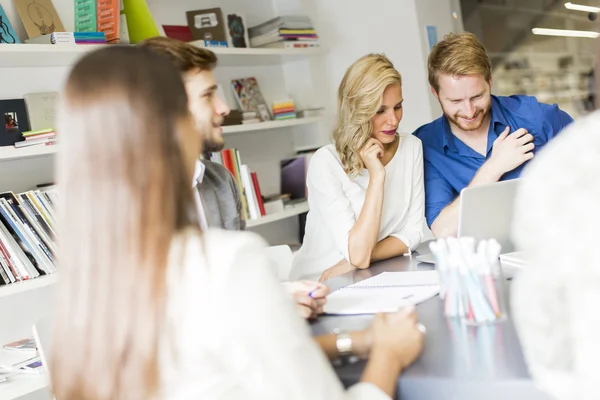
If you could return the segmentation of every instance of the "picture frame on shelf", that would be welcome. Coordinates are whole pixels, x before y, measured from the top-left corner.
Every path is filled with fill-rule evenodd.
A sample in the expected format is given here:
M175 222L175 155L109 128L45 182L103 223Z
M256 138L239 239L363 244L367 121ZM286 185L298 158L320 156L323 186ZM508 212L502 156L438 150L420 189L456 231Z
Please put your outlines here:
M55 8L51 0L13 0L26 31L28 38L33 38L55 32L65 32L65 29Z
M3 120L0 126L0 146L11 146L16 143L24 140L22 132L30 130L27 112L24 99L10 99L6 100L0 100L0 113L2 116Z
M231 46L235 48L249 48L249 38L247 24L244 16L236 13L232 13L226 15L227 30L227 34L228 40Z
M214 8L210 9L204 9L188 11L186 13L187 22L194 40L203 41L205 47L228 47L227 29L224 20L221 8Z

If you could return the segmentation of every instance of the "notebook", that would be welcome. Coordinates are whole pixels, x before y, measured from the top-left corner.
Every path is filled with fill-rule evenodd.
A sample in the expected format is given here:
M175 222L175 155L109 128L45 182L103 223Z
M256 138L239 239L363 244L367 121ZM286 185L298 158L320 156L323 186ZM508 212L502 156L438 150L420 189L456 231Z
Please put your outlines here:
M324 313L342 315L371 314L382 312L393 312L406 305L420 303L433 297L439 293L439 279L437 271L427 271L385 272L376 276L338 290L327 296L327 302L324 308Z

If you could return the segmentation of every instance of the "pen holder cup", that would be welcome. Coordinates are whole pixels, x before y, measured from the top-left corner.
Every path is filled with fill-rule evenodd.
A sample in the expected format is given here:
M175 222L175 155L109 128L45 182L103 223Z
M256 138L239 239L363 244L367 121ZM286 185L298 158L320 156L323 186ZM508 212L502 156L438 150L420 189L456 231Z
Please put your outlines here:
M440 297L444 304L444 316L454 318L460 318L463 323L474 326L491 324L505 320L507 315L505 280L500 265L497 261L487 269L479 268L469 268L465 267L452 269L440 274ZM482 274L482 270L489 271Z

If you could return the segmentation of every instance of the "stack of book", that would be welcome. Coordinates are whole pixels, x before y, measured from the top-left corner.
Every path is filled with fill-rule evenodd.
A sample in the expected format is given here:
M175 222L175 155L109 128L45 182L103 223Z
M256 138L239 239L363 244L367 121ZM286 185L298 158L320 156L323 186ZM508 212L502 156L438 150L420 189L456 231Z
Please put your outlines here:
M251 47L284 48L295 48L316 47L320 46L318 37L309 16L280 16L248 29Z
M105 32L54 32L52 33L25 40L26 43L33 44L105 44L106 42Z
M241 162L239 151L235 147L218 152L212 153L210 159L212 161L221 164L229 170L235 178L242 201L242 215L245 220L256 219L266 215L259 183L256 172L251 171L248 166Z
M262 122L257 112L255 111L247 111L242 113L242 118L241 123L244 124L249 124Z
M56 134L54 129L41 129L43 130L29 131L21 132L24 139L23 141L16 142L14 146L17 148L25 147L35 145L52 145L56 143Z
M55 227L56 223L55 206L58 195L56 189L50 188L44 191L37 190L16 194L12 192L0 193L0 285L9 284L53 273L57 270L55 261L56 243Z
M275 120L281 120L294 119L296 118L295 105L293 99L284 99L286 100L277 101L273 103L272 108L273 114Z

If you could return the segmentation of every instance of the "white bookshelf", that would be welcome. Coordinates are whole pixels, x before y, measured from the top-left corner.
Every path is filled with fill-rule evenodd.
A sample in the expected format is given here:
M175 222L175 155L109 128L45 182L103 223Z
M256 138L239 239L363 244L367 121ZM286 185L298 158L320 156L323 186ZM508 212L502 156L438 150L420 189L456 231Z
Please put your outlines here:
M252 124L246 124L227 126L223 126L223 133L228 135L233 134L239 134L249 132L292 127L318 123L324 121L324 117L318 116L319 117L299 118L290 120L278 121L271 121ZM36 145L20 148L16 148L13 146L4 146L0 147L0 161L7 161L55 154L58 150L58 144L48 146L44 145Z
M20 148L16 148L13 146L4 146L0 147L0 161L6 161L46 155L51 155L56 153L58 148L56 144L47 146L42 144Z
M324 121L324 117L319 116L317 117L301 118L279 121L270 121L250 124L246 124L227 126L223 126L223 134L233 134L272 129L293 127L317 123Z
M66 45L38 44L2 44L0 48L0 67L39 67L68 66L73 64L81 57L88 52L102 48L110 45ZM241 48L208 48L218 56L220 66L261 65L297 60L309 56L321 54L321 48L283 49Z
M37 278L0 286L0 297L6 297L35 290L47 286L52 285L56 283L58 279L58 273L54 273L49 275L41 276Z
M267 215L259 218L246 221L246 227L250 228L266 224L288 218L304 213L308 212L309 210L308 202L302 202L290 207L285 208L284 210L280 212Z
M27 399L32 399L34 395L36 399L45 399L50 400L52 397L49 390L49 376L45 373L38 375L20 375L10 378L10 381L2 382L0 384L0 400L11 400L20 398L26 396Z

